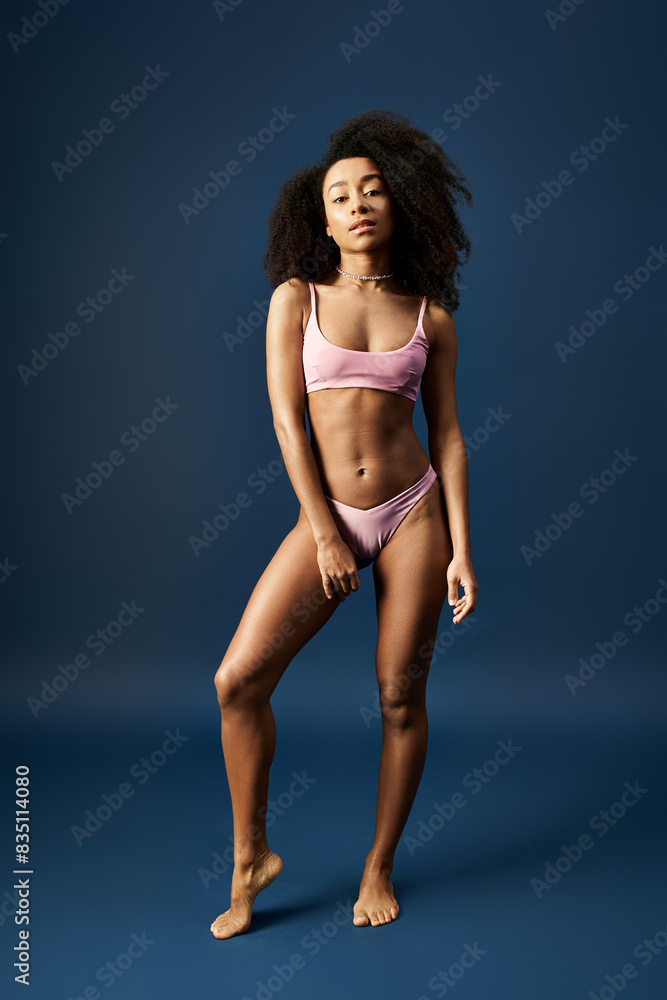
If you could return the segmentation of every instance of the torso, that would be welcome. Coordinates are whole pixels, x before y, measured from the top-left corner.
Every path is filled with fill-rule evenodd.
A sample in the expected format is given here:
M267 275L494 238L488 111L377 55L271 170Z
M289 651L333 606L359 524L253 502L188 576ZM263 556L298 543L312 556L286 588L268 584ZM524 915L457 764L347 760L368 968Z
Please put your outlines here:
M429 460L412 427L413 401L399 394L370 388L353 387L324 389L306 394L306 404L311 430L311 443L325 494L346 504L365 509L387 501L417 482L428 468ZM370 295L349 287L344 290L317 282L317 315L320 330L328 341L349 350L393 351L404 346L413 334L423 297L400 288L375 292ZM305 283L304 332L311 313L309 289Z

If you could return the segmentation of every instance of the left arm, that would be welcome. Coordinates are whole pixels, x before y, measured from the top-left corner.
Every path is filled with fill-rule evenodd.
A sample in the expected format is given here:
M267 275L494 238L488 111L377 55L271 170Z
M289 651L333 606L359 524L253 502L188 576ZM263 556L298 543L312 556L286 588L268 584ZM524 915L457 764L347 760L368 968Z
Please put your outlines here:
M453 621L457 623L473 611L476 605L478 586L471 561L468 504L468 476L465 446L458 422L455 392L455 373L457 357L457 344L455 324L451 313L442 306L430 300L427 311L430 345L428 358L421 384L422 401L428 429L428 448L431 462L441 482L453 547L453 557L447 571L449 604L453 604ZM464 590L464 597L458 597L459 584Z

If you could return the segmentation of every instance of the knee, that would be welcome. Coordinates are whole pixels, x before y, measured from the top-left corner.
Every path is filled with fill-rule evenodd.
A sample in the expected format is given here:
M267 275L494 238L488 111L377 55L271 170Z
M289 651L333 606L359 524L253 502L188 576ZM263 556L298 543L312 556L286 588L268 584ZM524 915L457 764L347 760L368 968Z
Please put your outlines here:
M257 686L253 682L253 674L247 665L225 657L214 675L214 681L219 705L221 709L242 708L257 696Z
M415 682L406 677L402 680L380 684L379 691L379 701L383 722L395 728L408 728L424 717L426 711L424 698L416 689Z
M239 692L238 680L234 670L223 660L215 673L214 680L218 702L221 708L233 703L237 697Z

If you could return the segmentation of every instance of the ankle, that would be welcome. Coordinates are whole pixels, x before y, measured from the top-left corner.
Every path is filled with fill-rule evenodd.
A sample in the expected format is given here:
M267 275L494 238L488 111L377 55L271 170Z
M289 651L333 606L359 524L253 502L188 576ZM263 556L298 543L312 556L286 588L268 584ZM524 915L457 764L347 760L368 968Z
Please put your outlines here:
M389 858L385 857L372 856L368 856L365 863L364 876L380 876L389 877L393 869L393 857Z
M234 870L241 873L250 872L259 867L271 852L267 845L259 848L255 847L251 848L242 849L234 853Z

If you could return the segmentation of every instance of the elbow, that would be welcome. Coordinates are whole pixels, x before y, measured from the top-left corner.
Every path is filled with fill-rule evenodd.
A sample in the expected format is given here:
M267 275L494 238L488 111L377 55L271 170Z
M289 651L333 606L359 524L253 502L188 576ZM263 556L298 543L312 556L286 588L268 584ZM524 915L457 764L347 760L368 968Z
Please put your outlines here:
M429 435L429 451L438 454L445 461L467 461L467 450L465 441L458 425L448 430L446 434L435 434Z
M274 431L281 449L288 447L302 436L305 432L305 427L292 417L286 418L281 417L273 420Z

